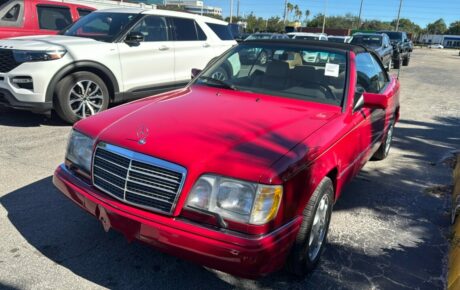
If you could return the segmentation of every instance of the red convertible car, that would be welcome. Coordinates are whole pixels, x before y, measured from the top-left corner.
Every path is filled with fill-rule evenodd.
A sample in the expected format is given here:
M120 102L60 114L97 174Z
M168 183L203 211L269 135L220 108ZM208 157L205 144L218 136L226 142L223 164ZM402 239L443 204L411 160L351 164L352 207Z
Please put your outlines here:
M209 64L203 72L193 71L194 78L186 88L129 103L78 122L72 130L64 163L56 169L53 182L70 199L100 220L106 230L112 228L122 233L130 240L137 239L168 253L236 275L253 278L273 272L284 266L294 274L304 275L316 265L324 247L333 206L345 184L353 178L370 158L384 159L389 153L395 123L399 117L399 81L388 75L378 56L363 47L337 43L288 40L249 41L231 49ZM263 56L265 61L259 61L257 56Z

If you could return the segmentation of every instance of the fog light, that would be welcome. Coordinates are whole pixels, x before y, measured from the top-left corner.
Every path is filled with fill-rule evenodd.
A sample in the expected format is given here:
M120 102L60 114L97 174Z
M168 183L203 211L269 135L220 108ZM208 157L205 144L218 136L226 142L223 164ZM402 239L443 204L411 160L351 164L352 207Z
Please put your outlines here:
M20 76L22 77L13 77L11 80L12 84L13 83L19 88L31 90L33 90L33 79L30 77L24 77Z

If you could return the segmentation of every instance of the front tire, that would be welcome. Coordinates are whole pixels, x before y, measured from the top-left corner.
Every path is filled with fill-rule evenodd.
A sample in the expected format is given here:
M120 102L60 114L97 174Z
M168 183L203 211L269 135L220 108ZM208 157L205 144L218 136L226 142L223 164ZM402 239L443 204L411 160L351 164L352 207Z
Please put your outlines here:
M288 258L286 267L289 272L298 276L303 276L315 268L320 258L322 250L324 247L327 235L332 211L334 192L333 184L330 178L325 177L320 183L312 195L308 203L303 211L303 221L300 228L295 242Z
M109 91L104 81L98 76L90 72L76 72L69 75L62 79L57 85L55 91L55 110L59 117L65 121L71 124L107 109L109 104Z
M388 131L384 141L381 144L379 148L374 154L372 158L374 160L381 160L386 159L388 155L390 150L393 137L394 127L394 120L391 120L390 123Z
M403 61L402 65L404 66L408 66L410 61L410 55L407 55L403 60Z

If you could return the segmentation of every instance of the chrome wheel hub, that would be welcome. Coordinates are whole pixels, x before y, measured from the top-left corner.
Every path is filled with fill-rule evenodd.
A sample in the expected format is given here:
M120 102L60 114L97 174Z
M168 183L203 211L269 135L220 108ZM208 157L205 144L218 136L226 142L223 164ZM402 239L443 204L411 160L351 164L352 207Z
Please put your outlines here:
M74 114L80 118L85 118L89 116L93 115L101 111L103 103L104 98L103 93L99 85L92 81L88 80L83 80L77 82L70 91L69 96L69 105Z
M387 134L387 138L385 142L385 154L389 154L388 153L390 149L392 140L394 126L395 125L391 124Z
M323 195L317 207L314 218L312 226L310 233L308 252L309 257L312 262L318 255L320 251L322 245L324 241L327 228L329 221L329 199L327 195Z
M222 72L218 71L216 73L215 71L212 75L212 79L213 77L214 79L223 81L227 79L226 78L225 76Z

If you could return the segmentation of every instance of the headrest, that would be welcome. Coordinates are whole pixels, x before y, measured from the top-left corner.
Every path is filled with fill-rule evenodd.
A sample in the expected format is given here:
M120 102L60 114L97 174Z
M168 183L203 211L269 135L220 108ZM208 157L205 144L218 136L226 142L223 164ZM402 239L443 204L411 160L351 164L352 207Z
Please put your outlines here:
M266 75L268 76L277 77L287 77L287 75L289 71L289 65L287 62L281 61L272 61L268 66L266 71Z

